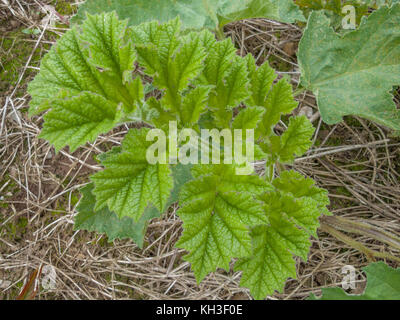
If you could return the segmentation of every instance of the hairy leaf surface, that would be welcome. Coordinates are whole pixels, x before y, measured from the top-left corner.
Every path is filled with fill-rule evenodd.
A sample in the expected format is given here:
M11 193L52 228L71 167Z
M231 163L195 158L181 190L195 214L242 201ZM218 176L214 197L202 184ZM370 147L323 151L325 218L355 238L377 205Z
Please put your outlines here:
M250 18L266 18L289 23L296 21L294 20L304 21L304 17L298 7L290 0L282 0L278 1L270 0L239 0L235 1L225 0L205 0L201 1L195 0L161 0L88 0L80 6L77 14L71 21L76 22L83 21L86 12L91 14L115 10L121 18L128 18L130 24L134 25L154 20L162 22L166 22L178 16L182 21L185 28L194 29L208 28L212 30L215 30L230 22Z
M262 225L255 228L251 231L252 243L253 252L251 256L238 260L235 266L235 271L243 270L240 285L248 288L255 299L261 299L265 298L267 294L271 294L275 290L282 291L284 283L288 277L296 278L296 273L295 264L293 260L292 255L279 240L277 237L270 236L274 233L272 227Z
M326 123L331 124L337 123L346 115L356 115L366 118L393 129L400 129L400 112L397 108L390 93L394 85L400 85L400 3L389 7L382 7L363 20L359 28L342 36L338 35L329 26L329 21L321 12L314 12L310 15L309 22L299 46L298 58L302 73L301 82L304 87L314 92L322 118Z

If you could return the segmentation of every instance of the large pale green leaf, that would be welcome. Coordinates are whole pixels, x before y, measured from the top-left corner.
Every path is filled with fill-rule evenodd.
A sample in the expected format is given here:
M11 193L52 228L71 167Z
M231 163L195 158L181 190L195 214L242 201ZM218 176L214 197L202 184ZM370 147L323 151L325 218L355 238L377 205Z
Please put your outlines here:
M222 26L230 22L244 19L255 18L265 18L275 20L282 22L292 23L296 21L305 21L304 17L298 7L290 0L254 0L242 1L242 5L239 1L234 1L224 0L224 9L221 13L217 12L219 19L219 25Z
M329 18L331 22L331 26L335 28L338 32L347 31L342 29L342 20L349 14L349 10L342 10L346 6L351 6L355 9L355 13L356 23L358 25L363 17L369 15L371 11L370 9L377 9L385 5L389 5L400 2L400 0L345 0L347 1L339 0L295 0L295 2L300 8L304 13L307 18L311 12L318 10L324 10L325 15Z
M299 9L292 0L237 0L235 1L227 0L134 0L88 0L80 6L77 14L71 21L76 22L82 21L87 13L97 13L115 10L120 18L128 18L130 24L134 25L153 20L164 22L174 18L179 15L185 28L194 29L208 28L214 30L218 29L230 22L248 18L266 18L291 23L296 20L300 21L304 21L304 17Z
M366 273L367 279L367 285L363 294L357 295L350 295L340 288L326 288L322 289L322 298L316 298L315 295L311 294L309 299L312 300L400 300L400 268L394 269L385 264L384 262L380 261L381 262L372 263L361 269Z
M345 5L351 5L355 10L355 14L356 22L357 26L363 16L368 15L369 11L368 12L369 6L364 3L368 1L352 0L347 0L344 2L341 0L295 0L296 4L301 8L307 18L311 12L318 10L324 10L324 14L329 18L331 22L331 26L340 31L346 31L342 29L342 21L349 12L346 10L342 11ZM374 1L376 0L371 0L371 2Z
M389 7L382 7L363 20L359 28L342 36L335 33L329 26L329 21L321 12L315 12L310 15L307 27L300 43L298 56L302 74L301 82L304 87L314 92L323 121L329 124L337 123L346 115L356 115L369 119L393 129L400 129L400 113L397 109L390 92L394 86L400 84L400 3Z

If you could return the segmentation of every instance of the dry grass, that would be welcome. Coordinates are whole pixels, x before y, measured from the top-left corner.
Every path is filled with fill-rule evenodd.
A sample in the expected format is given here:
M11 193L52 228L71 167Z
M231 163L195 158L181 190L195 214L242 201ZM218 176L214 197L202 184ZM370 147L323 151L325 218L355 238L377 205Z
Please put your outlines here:
M71 154L65 149L55 156L53 148L46 142L37 138L42 122L41 116L29 119L26 113L30 97L25 93L26 71L39 67L30 63L34 52L42 54L47 50L45 44L55 39L52 35L62 33L62 28L54 28L54 21L62 22L52 8L39 1L31 2L0 0L0 17L17 20L26 27L35 27L41 31L31 39L32 53L20 71L20 78L0 95L0 196L0 298L15 299L32 272L47 264L53 266L57 274L55 289L39 291L36 299L250 299L249 291L239 287L240 273L219 271L209 276L198 286L188 265L181 258L184 252L173 247L181 231L181 224L175 213L177 207L173 205L164 217L151 221L146 235L144 249L139 249L132 241L124 240L109 244L103 235L73 229L75 210L79 196L78 189L86 183L89 175L100 168L93 159L94 155L108 149L111 144L119 144L128 128L124 126ZM295 112L307 114L317 127L312 150L295 162L295 169L315 179L320 187L328 188L331 201L330 208L334 215L373 226L373 232L361 232L342 225L334 229L345 233L367 249L400 257L400 251L396 243L382 241L384 232L400 237L399 140L390 136L390 132L368 121L350 117L340 124L329 126L322 123L312 93L303 93L299 98L299 107ZM313 239L308 262L297 261L298 280L288 279L284 293L272 295L269 299L304 299L312 292L318 293L321 287L338 286L342 280L341 267L350 264L359 269L372 259L372 255L365 255L348 244L321 230L318 239ZM296 88L299 74L294 54L302 31L294 26L258 19L235 23L226 30L238 45L240 54L253 53L260 64L267 59L279 70L279 76L290 76ZM359 272L359 284L356 291L360 292L365 284L363 274ZM323 221L327 231L332 223ZM31 12L41 12L40 16L33 16ZM396 266L395 261L387 260L389 264Z

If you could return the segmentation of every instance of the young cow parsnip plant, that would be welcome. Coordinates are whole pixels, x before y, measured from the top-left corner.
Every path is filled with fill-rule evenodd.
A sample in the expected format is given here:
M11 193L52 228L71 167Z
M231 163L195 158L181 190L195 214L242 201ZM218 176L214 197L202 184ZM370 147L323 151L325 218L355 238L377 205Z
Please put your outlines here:
M306 260L310 245L310 236L316 236L319 215L327 213L327 192L315 186L314 181L284 167L308 149L314 129L306 116L291 117L286 129L280 136L273 130L283 114L289 114L297 105L292 96L291 87L285 80L275 81L276 75L266 62L257 68L253 56L239 57L230 38L218 42L210 31L181 34L179 18L163 24L155 22L129 27L113 13L89 15L83 24L66 32L42 60L40 72L28 87L32 97L30 113L37 114L46 111L41 137L47 139L58 150L68 145L71 151L124 123L143 123L142 128L129 130L121 145L99 156L104 169L91 176L91 183L82 190L83 195L76 219L76 227L108 233L110 239L129 237L142 244L147 221L163 213L171 203L179 201L180 209L176 212L183 222L183 232L176 246L189 251L184 259L190 262L198 282L219 267L229 271L231 262L236 259L234 270L243 270L241 285L248 287L255 298L261 299L277 290L282 290L286 279L296 277L294 255ZM191 128L198 132L202 128L229 129L254 129L256 142L255 149L256 161L265 164L265 175L236 175L237 164L194 164L190 165L149 163L145 153L153 142L146 140L147 134L152 127L168 131L169 121L176 121L179 128ZM143 72L153 83L144 85ZM178 149L185 145L181 140Z

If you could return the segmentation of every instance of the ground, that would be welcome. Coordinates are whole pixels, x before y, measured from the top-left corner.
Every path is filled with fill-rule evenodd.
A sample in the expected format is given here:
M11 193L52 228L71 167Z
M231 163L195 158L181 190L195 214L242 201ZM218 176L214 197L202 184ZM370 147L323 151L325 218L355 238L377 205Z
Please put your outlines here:
M32 274L42 266L51 265L56 272L56 285L50 288L43 285L44 271L39 280L39 291L31 297L41 299L251 299L248 290L239 287L240 273L218 271L209 276L198 286L189 265L181 259L184 251L173 247L181 232L181 224L175 213L177 206L173 205L162 218L151 221L142 250L131 241L125 240L109 243L105 235L73 230L73 220L80 197L78 189L88 181L88 176L100 168L94 156L120 141L127 131L123 126L70 154L67 148L55 154L54 149L45 141L37 138L42 124L42 116L29 118L27 112L30 97L26 92L26 85L38 70L42 56L67 27L68 18L76 8L76 2L63 0L29 1L8 0L0 2L0 237L0 299L16 299ZM361 292L365 285L365 277L359 269L375 259L384 259L390 266L399 266L400 244L397 240L400 235L399 139L393 132L357 117L346 117L342 123L330 127L321 122L313 94L305 92L298 96L299 106L295 112L306 114L313 122L316 128L312 149L293 164L296 170L316 180L319 186L328 189L331 202L329 209L335 217L346 218L345 222L332 218L322 219L317 239L312 239L312 246L307 262L298 260L297 267L298 279L288 279L284 292L275 294L267 299L305 299L312 292L320 295L320 287L340 286L342 266L352 265L357 269L358 287L352 292ZM260 64L266 60L283 76L290 78L294 87L298 84L299 72L295 54L301 34L301 27L259 19L243 21L229 25L224 32L236 42L240 56L252 52ZM388 234L394 237L390 242L386 239ZM398 92L395 101L399 104L400 96Z

